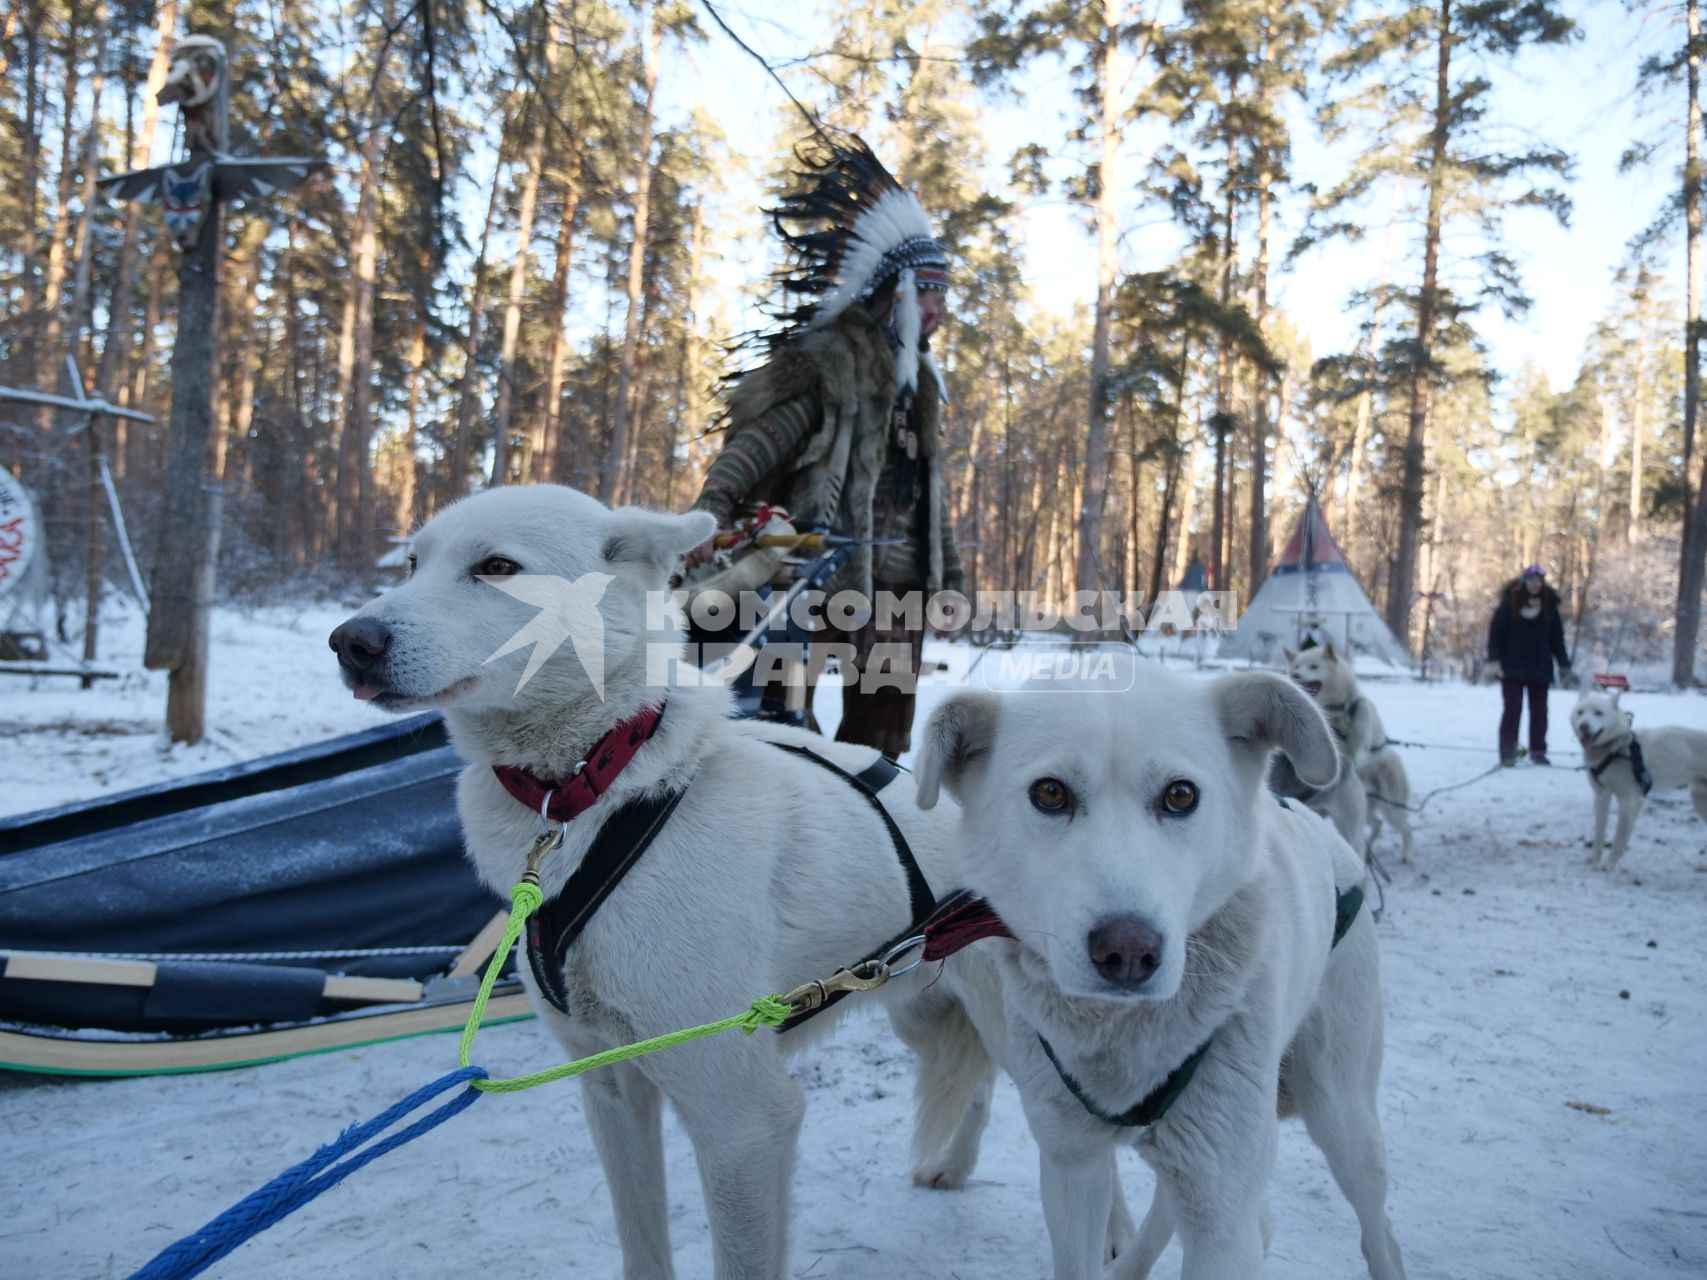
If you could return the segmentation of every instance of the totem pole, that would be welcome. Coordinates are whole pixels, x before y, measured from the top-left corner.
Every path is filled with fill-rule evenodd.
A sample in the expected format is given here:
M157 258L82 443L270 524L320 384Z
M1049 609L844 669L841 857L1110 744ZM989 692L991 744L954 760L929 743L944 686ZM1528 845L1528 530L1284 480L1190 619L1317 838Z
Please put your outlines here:
M318 157L238 157L228 154L228 83L226 47L215 39L190 34L177 42L158 102L180 106L186 155L175 163L102 178L99 185L115 198L160 204L174 245L182 252L164 498L152 583L145 667L169 670L167 725L172 741L198 742L204 733L209 616L219 541L220 492L205 472L212 427L212 378L217 348L217 301L222 242L222 205L235 199L259 199L296 185L324 160Z

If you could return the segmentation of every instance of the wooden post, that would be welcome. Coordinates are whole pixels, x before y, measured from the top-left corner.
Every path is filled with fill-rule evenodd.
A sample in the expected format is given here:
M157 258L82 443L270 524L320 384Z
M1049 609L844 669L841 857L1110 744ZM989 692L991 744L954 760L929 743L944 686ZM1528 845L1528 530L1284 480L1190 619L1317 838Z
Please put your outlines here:
M185 252L179 266L178 324L173 354L173 391L168 429L164 495L152 583L145 667L170 672L166 724L172 741L199 742L205 733L206 660L218 538L218 503L206 469L213 422L212 389L222 222L220 204L211 203L194 247Z
M173 357L173 395L168 430L164 500L152 583L144 666L169 671L167 725L172 741L197 742L204 736L206 678L210 617L219 540L221 496L207 467L214 424L212 379L216 363L223 204L235 198L263 198L297 183L322 162L319 158L239 157L228 153L228 77L225 45L206 36L188 35L178 42L157 101L181 106L188 155L174 164L102 178L100 185L120 198L161 204L171 238L180 251L178 320Z

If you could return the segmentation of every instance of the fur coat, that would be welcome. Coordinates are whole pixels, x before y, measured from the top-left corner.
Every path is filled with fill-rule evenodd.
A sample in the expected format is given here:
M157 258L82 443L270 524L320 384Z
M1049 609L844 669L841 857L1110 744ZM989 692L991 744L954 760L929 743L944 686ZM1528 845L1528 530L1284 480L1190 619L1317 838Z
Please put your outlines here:
M854 307L825 328L802 335L775 351L765 364L736 380L728 399L726 450L744 433L753 433L769 412L804 395L815 398L822 410L820 423L789 456L780 457L746 496L748 501L769 501L786 508L797 521L823 523L867 542L873 537L873 501L889 444L890 412L897 390L895 357L881 328L863 308ZM953 541L944 495L940 461L941 389L933 363L921 361L916 409L924 470L921 522L927 590L964 590L964 577ZM828 587L830 592L847 589L871 596L873 548L863 544Z

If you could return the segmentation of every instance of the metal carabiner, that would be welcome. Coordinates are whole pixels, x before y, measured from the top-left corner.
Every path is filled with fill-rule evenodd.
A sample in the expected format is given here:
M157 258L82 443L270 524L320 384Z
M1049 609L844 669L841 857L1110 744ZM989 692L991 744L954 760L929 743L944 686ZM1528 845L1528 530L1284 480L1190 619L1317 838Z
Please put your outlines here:
M539 866L544 857L562 844L566 836L566 823L553 827L548 825L547 829L535 838L527 853L522 881L539 886Z

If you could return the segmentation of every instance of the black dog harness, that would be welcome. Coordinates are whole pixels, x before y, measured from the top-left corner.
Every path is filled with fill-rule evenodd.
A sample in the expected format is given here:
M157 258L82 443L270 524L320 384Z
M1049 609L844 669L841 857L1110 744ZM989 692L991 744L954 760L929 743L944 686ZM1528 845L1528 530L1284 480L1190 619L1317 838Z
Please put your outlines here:
M1644 762L1642 751L1636 735L1632 732L1627 751L1610 755L1599 764L1590 769L1591 776L1597 783L1601 775L1614 761L1624 759L1630 762L1633 774L1644 795L1648 794L1652 787L1652 777Z
M1039 1043L1067 1088L1092 1116L1108 1124L1124 1127L1142 1127L1152 1125L1161 1118L1184 1091L1213 1042L1213 1031L1202 1045L1168 1075L1160 1085L1131 1108L1117 1114L1108 1114L1088 1095L1080 1084L1066 1069L1047 1040L1039 1033ZM1364 902L1364 891L1360 884L1337 893L1335 926L1331 947L1337 946L1353 923Z
M566 968L569 952L590 920L663 829L687 789L683 787L669 792L643 795L627 802L606 821L562 891L545 903L529 919L527 929L527 957L542 995L559 1012L569 1013ZM930 919L937 905L922 871L901 830L879 800L879 793L901 772L899 766L882 755L862 772L852 774L804 747L791 744L770 743L778 748L809 760L834 773L865 796L882 816L907 879L913 921ZM778 1027L785 1032L848 993L833 994L820 1008L798 1014Z

